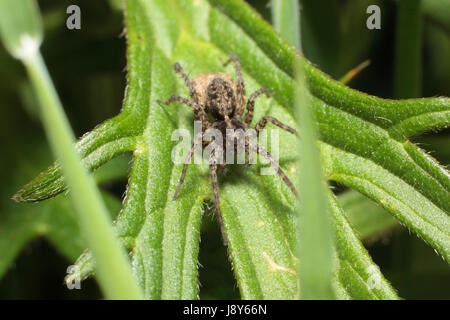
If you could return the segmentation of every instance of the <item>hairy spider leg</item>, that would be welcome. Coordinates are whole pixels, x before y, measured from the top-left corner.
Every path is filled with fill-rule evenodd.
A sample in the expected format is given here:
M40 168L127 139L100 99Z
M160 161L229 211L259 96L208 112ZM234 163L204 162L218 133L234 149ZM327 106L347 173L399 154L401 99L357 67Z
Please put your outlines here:
M198 97L193 85L191 81L179 63L178 62L174 64L174 68L175 72L179 73L189 90L191 100L181 97L175 94L171 96L167 102L164 102L158 99L158 102L167 105L172 102L175 101L186 104L194 109L195 119L202 121L202 128L206 128L210 122L206 114L198 101Z
M191 107L195 110L196 107L194 102L178 95L174 94L166 101L163 101L158 99L157 102L166 105L168 105L173 102L179 102L187 105Z
M270 95L266 88L261 88L256 91L252 93L247 102L245 119L244 122L247 128L249 126L252 121L253 117L255 99L260 95L264 93L267 97L270 97Z
M270 122L282 129L291 133L297 136L298 138L298 134L296 130L284 124L275 118L274 118L270 116L263 116L265 117L261 118L259 122L255 125L255 130L258 137L261 131L263 130L267 123L268 122Z
M174 68L175 72L179 73L189 90L190 96L191 98L197 106L199 104L198 97L194 88L193 84L185 72L181 65L177 62L174 64Z
M252 151L259 154L263 156L268 160L270 161L272 167L285 183L291 190L298 199L298 194L294 186L290 180L280 167L276 160L272 157L272 156L265 148L258 144L252 144L249 146Z
M189 165L192 157L195 151L195 149L198 145L202 143L203 132L199 132L195 138L190 150L185 159L183 167L181 176L176 190L172 199L173 200L175 200L179 192L184 181L188 165Z
M197 106L194 102L178 95L174 94L167 101L163 101L158 99L157 102L166 105L168 105L173 102L177 102L185 104L193 108L194 112L195 119L197 120L201 120L202 122L202 126L207 126L210 122L203 110Z
M242 74L241 69L241 67L238 56L234 53L223 65L223 66L227 66L231 61L234 63L235 67L236 79L237 77L236 85L236 89L237 107L235 111L235 117L239 119L241 119L241 117L244 111L245 99L246 92L245 91L245 85Z
M217 156L211 154L210 161L210 179L213 193L214 201L215 205L221 232L224 245L227 246L227 242L225 230L224 228L222 215L220 207L220 203L218 186L217 179Z

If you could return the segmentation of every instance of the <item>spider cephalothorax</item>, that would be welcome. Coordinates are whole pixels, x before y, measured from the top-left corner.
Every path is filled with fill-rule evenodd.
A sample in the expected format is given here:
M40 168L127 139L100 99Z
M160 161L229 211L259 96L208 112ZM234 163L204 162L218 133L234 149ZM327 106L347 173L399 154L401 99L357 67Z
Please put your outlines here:
M177 95L172 95L166 102L158 101L166 105L174 101L183 103L193 108L196 120L202 121L202 131L194 138L194 142L185 160L180 180L173 199L177 196L185 177L186 171L197 145L205 146L215 141L203 141L204 135L207 129L218 129L225 138L227 129L240 129L247 130L252 122L255 98L264 93L270 96L266 89L262 88L252 93L245 104L245 86L238 57L233 54L230 59L224 63L224 67L233 60L237 78L235 82L228 74L217 72L197 75L191 81L179 63L175 63L174 68L176 72L180 74L189 90L191 99L187 99ZM211 182L216 210L221 228L223 238L226 244L225 231L223 227L217 183L217 165L225 166L224 156L226 150L221 153L212 153L209 161ZM292 183L279 166L278 162L260 145L245 138L245 152L250 155L250 152L258 153L270 161L272 167L296 196L297 193ZM265 116L254 127L257 136L269 121L280 128L297 135L296 131L270 116ZM228 141L223 143L223 148L231 147ZM233 140L232 147L236 148Z
M192 84L199 100L199 104L203 106L205 112L213 116L212 118L224 120L225 116L232 117L236 106L236 87L232 78L228 74L217 72L214 73L200 74L193 78Z
M216 77L208 84L206 94L206 100L205 104L206 110L210 112L215 118L219 119L223 119L227 116L232 118L235 108L236 104L235 93L232 84L225 80L221 77Z

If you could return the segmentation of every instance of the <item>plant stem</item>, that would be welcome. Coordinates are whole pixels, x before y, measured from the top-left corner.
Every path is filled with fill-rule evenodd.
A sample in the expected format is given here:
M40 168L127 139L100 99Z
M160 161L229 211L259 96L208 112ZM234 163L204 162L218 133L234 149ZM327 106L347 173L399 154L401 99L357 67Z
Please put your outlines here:
M79 215L80 224L96 260L98 280L107 299L141 299L141 293L133 277L129 262L114 233L109 216L92 177L86 172L74 147L75 139L43 60L40 52L36 50L36 53L23 60L40 102L42 121L52 148L62 165L64 176L70 189L72 201Z
M397 15L396 40L395 61L394 88L394 96L397 98L413 98L420 97L421 93L421 39L422 33L421 0L398 0Z

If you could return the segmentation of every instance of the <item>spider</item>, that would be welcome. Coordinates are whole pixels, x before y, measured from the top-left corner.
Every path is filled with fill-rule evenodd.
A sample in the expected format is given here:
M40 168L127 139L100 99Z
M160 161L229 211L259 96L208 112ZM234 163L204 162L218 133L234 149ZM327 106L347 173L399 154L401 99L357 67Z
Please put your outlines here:
M177 197L186 175L187 168L196 148L200 143L204 147L213 142L203 142L203 137L207 129L211 128L218 129L225 137L227 129L249 129L253 116L255 99L262 94L270 97L269 93L264 87L252 93L245 104L245 90L245 86L238 57L234 53L222 66L227 66L231 61L235 64L236 82L227 74L218 72L199 74L191 80L178 62L174 64L174 69L183 79L190 93L190 100L174 94L166 101L157 100L161 104L168 105L172 102L178 102L190 106L194 111L195 120L202 122L202 131L195 137L191 148L185 159L180 180L172 200ZM224 230L219 198L217 178L217 164L221 163L222 171L226 163L218 158L224 155L212 153L209 162L209 171L214 200L224 244L227 244ZM280 167L276 160L260 145L256 143L249 143L246 138L245 145L245 152L250 156L250 151L258 153L267 159L276 172L296 196L298 196L295 187ZM255 125L256 137L263 129L269 121L280 128L298 136L296 130L269 116L265 116ZM224 142L223 146L225 150L229 144ZM245 105L246 109L245 116L243 117Z

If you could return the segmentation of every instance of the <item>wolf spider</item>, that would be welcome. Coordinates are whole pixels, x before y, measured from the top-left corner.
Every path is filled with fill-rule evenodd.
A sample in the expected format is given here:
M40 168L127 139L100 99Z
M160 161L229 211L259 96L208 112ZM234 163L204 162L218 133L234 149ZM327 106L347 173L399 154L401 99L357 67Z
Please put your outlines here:
M255 99L262 94L270 97L269 93L265 88L261 88L250 95L246 105L246 112L243 122L242 117L244 113L245 97L245 85L243 79L239 60L237 55L233 55L222 65L225 66L234 61L237 80L235 81L227 74L219 72L198 74L191 81L178 62L174 64L174 70L181 75L190 93L190 100L174 94L165 102L158 100L158 102L167 105L175 101L193 107L195 119L202 122L202 131L194 138L194 142L185 160L180 180L173 198L175 199L185 178L187 168L196 148L200 143L204 147L213 142L203 142L203 137L207 129L212 128L217 129L222 133L223 137L226 136L226 129L240 129L247 130L252 123ZM223 239L226 245L226 240L221 213L216 171L220 155L212 153L209 160L210 176L215 205ZM261 155L270 161L272 167L297 197L296 190L292 183L280 167L276 160L263 147L256 143L252 144L245 140L245 151L250 156L250 150ZM254 127L257 137L268 121L280 128L298 136L297 132L292 128L269 116L264 116ZM224 168L225 162L221 161L221 167ZM214 122L210 121L209 115L213 118ZM224 140L224 151L227 146Z

